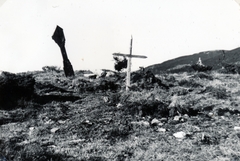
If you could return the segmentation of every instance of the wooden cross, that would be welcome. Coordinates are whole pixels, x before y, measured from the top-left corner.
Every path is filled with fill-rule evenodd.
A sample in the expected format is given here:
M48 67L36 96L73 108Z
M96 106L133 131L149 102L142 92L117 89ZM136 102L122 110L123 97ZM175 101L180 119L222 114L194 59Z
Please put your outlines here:
M129 54L113 53L114 56L121 56L128 57L127 69L126 84L126 91L129 91L130 84L131 70L131 58L147 58L146 56L138 55L132 55L132 45L133 39L131 36L130 49L130 54Z

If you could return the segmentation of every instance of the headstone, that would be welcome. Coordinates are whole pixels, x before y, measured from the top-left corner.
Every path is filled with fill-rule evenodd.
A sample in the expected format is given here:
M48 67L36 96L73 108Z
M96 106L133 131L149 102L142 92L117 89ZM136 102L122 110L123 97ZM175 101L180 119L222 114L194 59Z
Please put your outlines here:
M74 76L74 71L72 66L67 56L67 53L65 47L65 37L63 31L63 29L61 27L57 26L53 35L52 38L58 45L60 48L62 55L63 59L64 71L66 77Z
M199 59L197 63L196 64L200 66L204 66L202 62L201 57L199 57Z

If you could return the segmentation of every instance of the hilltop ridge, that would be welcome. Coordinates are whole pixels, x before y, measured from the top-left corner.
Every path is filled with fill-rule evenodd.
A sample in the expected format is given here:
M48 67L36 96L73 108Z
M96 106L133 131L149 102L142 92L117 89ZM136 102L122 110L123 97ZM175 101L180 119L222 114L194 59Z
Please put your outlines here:
M214 67L211 69L215 70L218 70L222 68L224 63L237 64L239 64L240 60L239 53L240 55L240 47L237 48L232 50L219 50L207 51L196 53L191 55L183 56L173 59L166 61L162 63L156 64L146 67L146 69L151 71L155 74L159 74L163 72L178 73L178 72L191 71L191 65L196 63L200 57L204 65L210 66Z

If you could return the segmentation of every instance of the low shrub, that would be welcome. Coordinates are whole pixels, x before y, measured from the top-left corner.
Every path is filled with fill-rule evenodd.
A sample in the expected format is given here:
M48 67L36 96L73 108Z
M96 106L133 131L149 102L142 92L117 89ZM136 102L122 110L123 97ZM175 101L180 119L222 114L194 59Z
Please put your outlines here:
M225 63L224 65L223 63L223 66L226 71L226 73L235 74L239 74L240 72L240 66L239 66L235 64L229 64Z
M41 68L44 70L42 71L47 72L53 72L60 73L61 71L60 67L54 66L45 66Z
M201 72L205 72L213 70L212 69L212 67L210 66L204 66L196 64L193 64L191 67L196 71Z

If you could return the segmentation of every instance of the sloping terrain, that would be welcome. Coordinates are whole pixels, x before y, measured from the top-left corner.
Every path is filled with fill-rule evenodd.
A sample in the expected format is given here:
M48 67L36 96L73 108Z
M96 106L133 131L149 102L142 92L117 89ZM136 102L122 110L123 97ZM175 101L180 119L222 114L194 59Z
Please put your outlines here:
M225 63L235 64L239 64L240 60L240 48L235 48L237 49L229 50L221 50L209 51L197 53L192 55L184 56L170 60L164 62L159 64L152 65L146 68L147 70L151 70L154 74L159 74L163 72L176 72L174 73L183 72L192 72L193 70L190 66L190 65L195 64L198 60L200 57L203 63L203 64L209 66L213 67L213 70L217 70L222 68ZM181 70L177 70L173 68L181 68Z
M162 160L166 161L181 160L217 161L222 160L240 160L240 90L239 75L227 74L222 74L215 72L207 73L198 73L168 74L160 75L156 78L134 73L132 78L133 82L130 92L126 93L124 85L124 77L118 76L111 76L103 78L90 79L81 75L71 78L65 78L63 73L39 72L30 73L35 81L33 98L27 99L20 98L11 108L1 107L0 114L0 160L14 160L18 161L39 160L45 161L50 160L98 161L145 160Z

